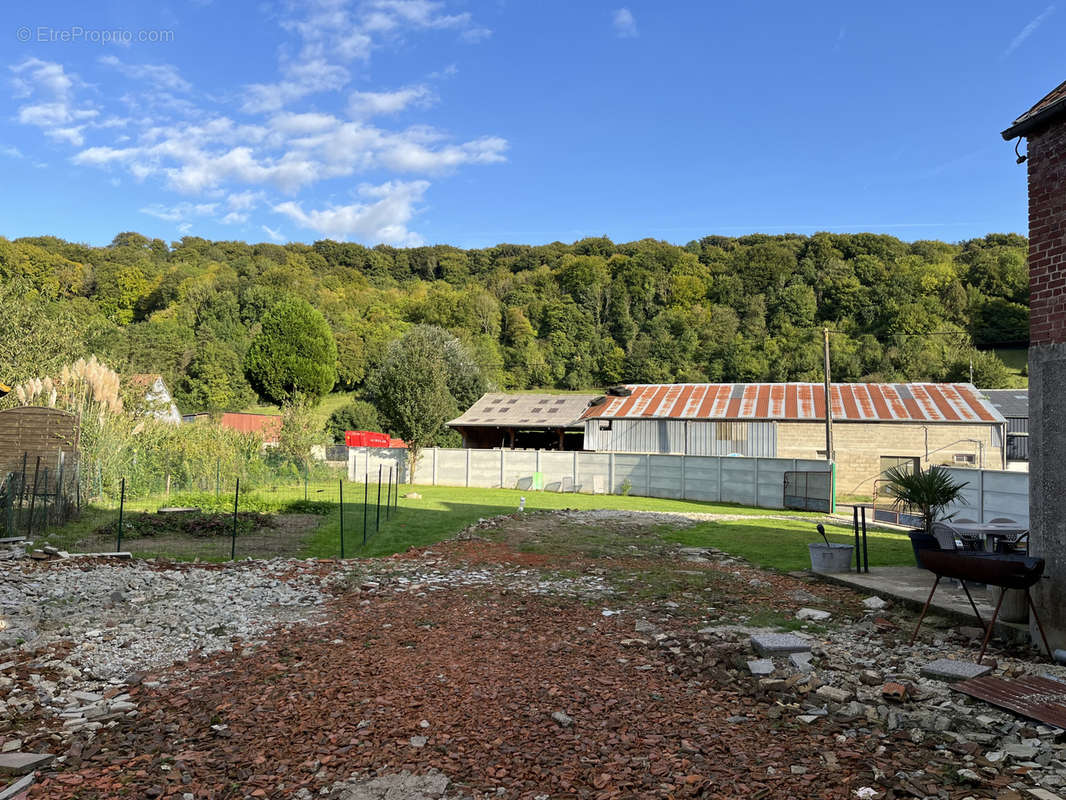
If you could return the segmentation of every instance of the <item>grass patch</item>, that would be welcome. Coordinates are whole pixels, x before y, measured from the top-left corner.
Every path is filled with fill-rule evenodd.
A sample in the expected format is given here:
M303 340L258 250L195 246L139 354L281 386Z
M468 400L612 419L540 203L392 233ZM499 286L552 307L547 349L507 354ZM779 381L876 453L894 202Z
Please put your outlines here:
M762 520L754 518L749 520L710 522L679 529L666 535L667 539L685 546L714 547L747 560L760 567L789 571L807 569L811 566L807 544L822 541L812 523L787 520ZM913 551L908 537L904 534L877 531L868 533L868 553L871 566L914 565ZM831 542L854 544L854 535L846 529L827 527L827 534Z
M993 349L994 354L1005 364L1011 376L1011 388L1022 388L1028 386L1027 366L1028 362L1028 347L1004 347Z
M414 492L423 496L419 499L409 499L402 496L388 521L382 508L380 529L376 533L375 488L371 483L371 499L367 517L368 542L362 545L363 521L362 484L345 484L345 556L382 556L404 551L412 546L427 546L451 537L460 530L481 519L516 512L520 498L525 497L527 510L578 509L582 510L613 509L644 511L745 514L755 518L779 512L731 505L630 496L431 486L401 486L401 495ZM340 534L338 513L326 516L308 546L307 556L336 557L339 552Z

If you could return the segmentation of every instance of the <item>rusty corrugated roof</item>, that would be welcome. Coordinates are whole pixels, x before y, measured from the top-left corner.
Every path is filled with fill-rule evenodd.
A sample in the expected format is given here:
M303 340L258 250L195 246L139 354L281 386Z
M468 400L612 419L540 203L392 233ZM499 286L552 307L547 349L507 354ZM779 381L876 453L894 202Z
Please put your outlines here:
M1012 680L988 676L969 680L954 684L952 688L966 694L1039 721L1062 728L1066 728L1066 683L1041 676L1028 675Z
M603 404L589 407L582 417L736 420L821 420L825 418L824 386L817 383L797 383L763 384L671 384L627 385L631 393L628 397L608 396ZM833 418L838 421L1006 422L972 384L906 383L902 384L867 383L832 384L831 393Z
M582 428L580 419L589 402L597 396L590 394L515 394L489 393L484 395L459 417L447 423L450 427L517 427L540 428Z

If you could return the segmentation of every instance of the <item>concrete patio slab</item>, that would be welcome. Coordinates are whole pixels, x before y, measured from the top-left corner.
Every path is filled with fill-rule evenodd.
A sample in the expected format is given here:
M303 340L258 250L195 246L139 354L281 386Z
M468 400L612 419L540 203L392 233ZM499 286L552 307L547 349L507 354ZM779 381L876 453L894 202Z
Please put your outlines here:
M891 567L872 567L869 573L846 573L818 574L818 578L849 587L861 592L880 595L918 610L924 606L936 578L931 572L915 567ZM964 624L976 624L974 613L963 590L957 583L941 580L934 596L930 611ZM1027 625L997 621L994 634L1009 641L1026 642L1030 640ZM967 585L985 624L991 619L994 610L988 601L988 591L984 586Z
M946 681L960 681L980 677L989 674L993 671L993 667L974 663L949 659L939 659L922 666L920 671L923 676Z

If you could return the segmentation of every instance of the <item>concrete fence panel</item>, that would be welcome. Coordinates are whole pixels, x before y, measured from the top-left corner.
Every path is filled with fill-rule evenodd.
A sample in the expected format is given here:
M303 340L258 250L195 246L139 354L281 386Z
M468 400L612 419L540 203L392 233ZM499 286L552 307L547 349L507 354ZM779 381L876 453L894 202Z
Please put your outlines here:
M765 508L783 508L784 488L784 472L796 471L795 459L766 458L764 459L752 459L756 464L758 471L756 482L756 505ZM823 470L826 465L822 462Z
M614 485L611 493L625 493L628 485L628 494L647 496L647 456L638 454L625 454L615 453L614 458Z
M959 468L947 468L955 480L967 483L962 493L966 502L954 504L945 510L957 518L971 519L977 522L986 522L998 518L1006 518L1028 525L1029 521L1029 474L1021 472Z
M757 502L757 459L752 459L740 457L722 457L719 462L722 475L721 501L750 506L755 506Z
M524 490L530 490L533 485L533 475L537 470L537 451L518 450L514 451L504 450L502 454L502 479L503 487Z
M415 475L415 482L435 485L532 490L535 473L541 473L545 491L619 494L626 490L633 495L732 503L767 508L783 508L783 474L788 471L826 472L826 463L820 460L562 451L506 450L476 450L428 448L423 451ZM954 478L967 484L962 493L966 501L947 509L958 516L984 522L1001 517L1028 524L1028 473L958 468L948 468ZM409 450L378 448L350 448L348 453L349 479L360 482L368 472L374 483L381 465L384 481L391 466L402 482L410 481Z
M650 455L649 460L649 496L665 498L678 499L682 498L683 478L685 457L680 455Z
M576 456L577 462L576 491L595 494L608 493L610 489L612 463L612 454L602 453L578 452Z
M575 452L540 451L539 471L543 474L543 487L545 491L568 492L574 491L575 480L574 461Z
M468 454L471 450L453 449L442 449L435 449L437 459L437 467L436 484L450 486L469 486L468 471Z
M501 462L503 450L484 450L472 449L466 451L468 455L468 479L466 485L471 486L489 488L502 488L501 479Z
M710 502L718 502L721 498L721 480L720 457L706 456L685 456L684 461L684 498L694 500Z

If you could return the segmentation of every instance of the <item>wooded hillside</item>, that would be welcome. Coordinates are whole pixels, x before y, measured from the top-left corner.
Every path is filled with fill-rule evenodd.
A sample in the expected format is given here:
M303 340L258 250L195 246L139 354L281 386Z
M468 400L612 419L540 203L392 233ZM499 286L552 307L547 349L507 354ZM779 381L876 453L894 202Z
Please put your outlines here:
M957 244L932 241L905 243L891 236L866 234L709 236L681 247L650 239L618 245L602 237L538 246L504 244L474 251L441 246L400 249L324 241L284 246L186 238L171 244L123 232L107 247L91 247L54 238L0 239L0 380L13 384L93 352L121 372L162 372L184 411L241 408L256 400L243 372L242 361L266 311L288 295L304 298L322 312L335 334L338 350L338 390L360 389L389 342L420 322L446 328L468 344L490 380L502 388L588 388L615 382L821 380L821 327L830 326L834 380L967 380L972 358L978 385L1003 385L1007 374L993 355L972 349L1026 342L1028 329L1027 241L1022 236L995 234Z

